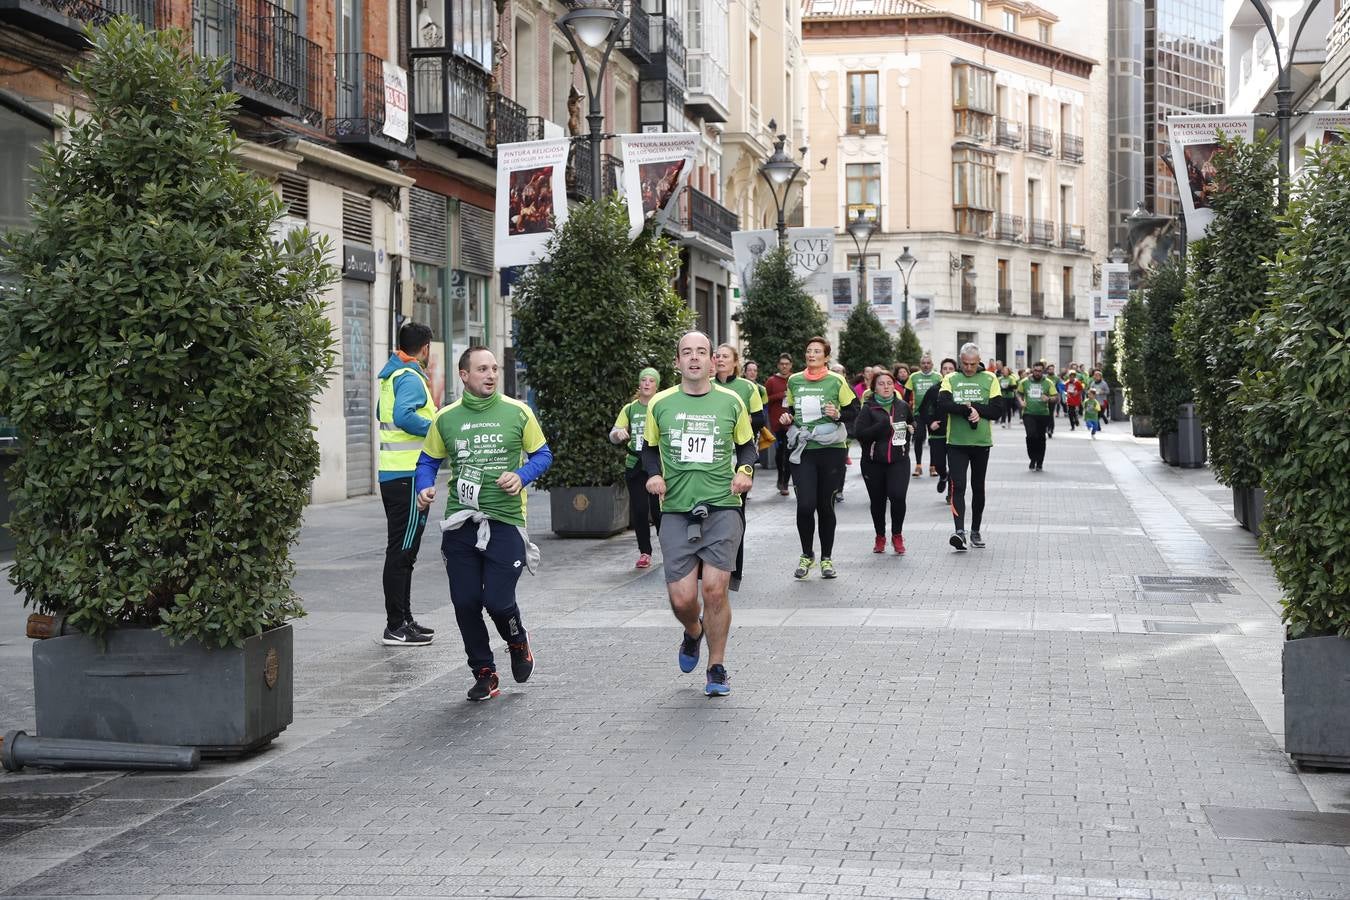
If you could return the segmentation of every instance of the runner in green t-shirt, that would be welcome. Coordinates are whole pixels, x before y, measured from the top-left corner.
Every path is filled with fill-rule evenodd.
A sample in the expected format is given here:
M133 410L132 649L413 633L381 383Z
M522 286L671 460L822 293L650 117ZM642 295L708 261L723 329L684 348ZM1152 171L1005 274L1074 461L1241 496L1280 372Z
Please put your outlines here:
M941 383L942 377L940 373L934 370L933 360L930 354L925 352L920 359L919 371L911 373L904 387L912 396L912 408L917 411L923 409L923 399L931 389L936 387ZM921 477L923 470L922 462L925 441L930 431L931 419L926 419L921 416L916 420L913 446L915 463L913 477ZM929 471L931 476L939 476L935 460L930 462Z
M802 553L793 577L800 579L806 578L814 562L814 534L818 521L821 546L821 578L836 578L832 555L836 527L835 502L845 477L848 440L846 426L857 416L857 398L845 378L829 369L830 345L823 336L809 338L805 349L806 369L790 376L780 424L795 427L789 430L789 440L792 446L792 474L797 497L796 519Z
M701 639L707 633L709 662L705 686L707 696L720 696L731 692L724 659L731 619L728 587L744 528L739 512L741 497L751 489L758 451L746 406L736 393L713 383L712 343L702 332L689 332L678 343L676 364L681 376L680 384L656 394L648 408L644 465L654 473L647 482L648 491L661 497L663 520L660 535L670 606L685 629L677 656L681 671L690 672L697 666Z
M538 552L527 540L525 487L547 470L553 458L533 411L525 404L497 393L498 363L486 347L472 347L459 357L459 374L464 386L464 396L437 412L426 437L415 474L419 510L429 508L436 495L435 479L441 463L450 460L450 483L442 526L442 550L457 620L475 682L467 697L480 702L499 695L499 684L488 634L482 615L485 609L508 646L514 680L524 683L533 671L534 658L515 598L515 588L523 567L532 568Z
M965 551L968 547L965 529L965 488L968 469L970 475L972 516L969 544L979 548L985 547L980 531L985 499L985 480L992 441L991 422L998 418L1003 405L998 379L981 366L979 347L972 342L962 346L960 354L960 370L944 377L939 389L938 410L947 414L947 461L951 503L955 529L949 541L956 550Z
M1044 361L1037 361L1033 366L1031 374L1019 384L1018 390L1023 406L1023 422L1026 435L1026 444L1029 461L1029 469L1038 471L1043 469L1047 435L1053 421L1052 417L1053 403L1058 394L1054 379L1046 373L1046 367Z
M763 399L757 384L740 375L740 352L730 343L723 343L714 350L715 383L735 392L745 405L750 416L751 428L758 450L758 435L766 423ZM729 590L738 591L743 577L744 529L747 505L750 498L748 493L743 496L740 513L743 526L742 542L737 552L736 563L729 582Z
M651 473L646 471L641 462L641 453L644 447L646 419L648 404L659 388L660 374L655 368L647 367L639 373L637 396L621 408L609 436L612 443L628 445L625 465L630 511L630 523L635 533L639 549L639 555L635 568L642 569L650 568L652 548L650 531L653 524L659 529L660 510L658 501L645 490L645 483Z

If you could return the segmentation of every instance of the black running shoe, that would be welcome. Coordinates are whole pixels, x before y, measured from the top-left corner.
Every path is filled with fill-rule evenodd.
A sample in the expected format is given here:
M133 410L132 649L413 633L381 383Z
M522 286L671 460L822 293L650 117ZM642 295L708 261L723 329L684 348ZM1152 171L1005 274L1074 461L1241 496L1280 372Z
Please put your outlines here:
M467 698L471 701L485 701L499 696L499 680L497 674L487 667L478 670L475 674L475 683L467 693Z
M1043 471L1043 462L1038 462L1036 465L1036 470L1039 471Z
M528 640L521 643L509 643L508 648L511 660L511 667L514 680L518 683L523 683L528 680L534 669L534 661Z
M415 631L410 626L405 625L395 629L386 628L383 633L382 643L387 646L426 646L433 642L433 638L429 635L425 635Z
M969 537L970 545L976 548L985 548L986 545L979 531L971 530Z
M944 476L940 476L937 485L937 493L942 494L946 493L948 479Z
M965 533L961 531L956 531L949 539L949 543L956 551L964 551L968 550L967 540Z
M430 636L435 634L435 629L420 625L416 620L410 619L404 625L415 632L423 635Z
M1036 463L1032 460L1029 464L1028 469L1034 471L1036 468Z

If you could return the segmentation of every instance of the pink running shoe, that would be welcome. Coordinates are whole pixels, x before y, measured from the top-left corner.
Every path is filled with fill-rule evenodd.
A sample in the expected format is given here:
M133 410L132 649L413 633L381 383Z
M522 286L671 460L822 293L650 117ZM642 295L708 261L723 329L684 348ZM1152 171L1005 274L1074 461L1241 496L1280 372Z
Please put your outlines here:
M635 568L642 569L646 569L650 567L652 562L651 554L641 553L636 563Z

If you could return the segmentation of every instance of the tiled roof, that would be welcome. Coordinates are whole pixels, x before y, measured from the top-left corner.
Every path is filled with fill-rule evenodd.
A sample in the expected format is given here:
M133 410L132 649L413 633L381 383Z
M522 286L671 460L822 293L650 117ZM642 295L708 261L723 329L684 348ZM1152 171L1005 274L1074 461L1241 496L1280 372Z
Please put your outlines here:
M890 16L912 14L937 13L942 11L919 0L805 0L804 17L855 17Z

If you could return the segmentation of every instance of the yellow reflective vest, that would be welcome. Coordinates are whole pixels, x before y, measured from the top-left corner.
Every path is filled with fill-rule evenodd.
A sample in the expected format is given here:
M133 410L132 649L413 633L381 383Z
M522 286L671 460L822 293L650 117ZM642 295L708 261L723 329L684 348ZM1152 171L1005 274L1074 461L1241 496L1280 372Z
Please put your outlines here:
M387 378L381 379L378 409L380 427L379 468L380 472L414 472L425 437L402 430L394 422L395 398L395 384L397 379L411 375L419 379L425 392L426 401L416 413L429 421L435 417L436 409L428 380L418 367L408 366L395 371Z

